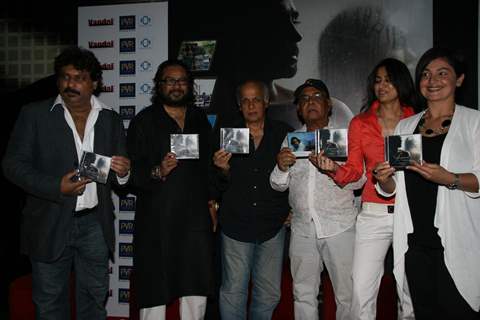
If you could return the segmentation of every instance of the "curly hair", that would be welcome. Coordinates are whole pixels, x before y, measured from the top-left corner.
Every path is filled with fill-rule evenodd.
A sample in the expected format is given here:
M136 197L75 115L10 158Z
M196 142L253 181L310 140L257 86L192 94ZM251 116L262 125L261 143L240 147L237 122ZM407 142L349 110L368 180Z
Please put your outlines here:
M102 80L102 71L100 63L94 54L90 51L81 47L76 46L72 46L67 48L60 53L55 59L54 64L54 68L55 74L57 78L61 75L61 71L64 66L72 65L75 69L88 72L92 81L97 82L97 86L93 93L98 96L101 91L103 85Z

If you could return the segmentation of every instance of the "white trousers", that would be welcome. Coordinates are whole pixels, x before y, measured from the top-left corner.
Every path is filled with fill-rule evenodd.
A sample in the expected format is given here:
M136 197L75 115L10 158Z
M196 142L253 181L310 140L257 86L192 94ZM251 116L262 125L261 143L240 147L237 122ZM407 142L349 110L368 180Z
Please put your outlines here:
M393 213L388 213L388 206L384 204L374 203L363 203L361 213L357 216L355 246L353 268L353 285L352 312L353 319L358 320L371 320L376 318L377 298L382 277L384 273L384 261L387 252L392 243L393 235ZM405 292L405 300L403 305L399 305L399 320L413 319L413 309L409 295L408 288L402 288Z
M205 296L188 296L180 298L180 319L185 320L200 320L204 319L206 309L207 299ZM148 308L144 308L140 309L140 320L165 320L166 316L166 306L164 305Z
M318 304L319 304L318 297L321 279L321 275L324 265L327 269L335 292L335 299L337 307L336 312L336 320L346 320L351 319L350 315L350 311L352 287L352 277L351 279L355 234L355 228L353 225L351 228L337 235L331 237L319 239L315 237L305 237L291 232L290 249L291 270L293 281L294 311L296 320L317 320L319 317ZM313 235L315 234L314 227L312 222Z

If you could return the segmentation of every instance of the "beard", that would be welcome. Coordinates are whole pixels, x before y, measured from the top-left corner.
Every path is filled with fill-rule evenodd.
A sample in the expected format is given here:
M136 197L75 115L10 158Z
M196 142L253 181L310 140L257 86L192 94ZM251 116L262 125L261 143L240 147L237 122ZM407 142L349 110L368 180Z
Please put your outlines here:
M182 107L186 106L190 104L192 100L192 95L187 92L180 90L171 90L171 91L165 94L166 93L159 91L158 94L158 98L157 96L155 100L156 100L162 104L174 107Z

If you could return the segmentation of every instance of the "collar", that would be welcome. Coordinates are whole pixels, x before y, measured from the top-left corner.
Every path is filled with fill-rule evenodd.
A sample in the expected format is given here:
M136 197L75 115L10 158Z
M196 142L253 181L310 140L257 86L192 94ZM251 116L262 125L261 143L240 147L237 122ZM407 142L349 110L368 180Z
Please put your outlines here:
M96 109L100 111L103 109L110 110L114 110L106 105L96 97L97 96L92 95L90 101L90 103L92 107L92 109ZM60 106L66 109L66 106L64 101L60 94L58 94L50 110L51 111L52 111L58 106Z

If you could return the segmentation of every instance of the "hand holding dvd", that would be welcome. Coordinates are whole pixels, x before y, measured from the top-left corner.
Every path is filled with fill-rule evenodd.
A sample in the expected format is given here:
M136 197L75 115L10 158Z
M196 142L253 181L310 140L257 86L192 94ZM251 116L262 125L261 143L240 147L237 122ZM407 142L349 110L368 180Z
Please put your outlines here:
M279 168L281 171L286 172L289 168L291 166L296 162L296 157L290 148L282 148L278 154L277 157L277 164Z
M73 170L64 175L61 180L60 186L60 190L62 194L70 196L74 196L81 195L84 191L87 183L92 181L88 179L82 179L78 174L78 170Z
M223 171L224 171L224 173L228 172L230 168L229 162L230 158L231 160L232 154L228 152L223 149L220 149L214 153L213 159L214 165Z

